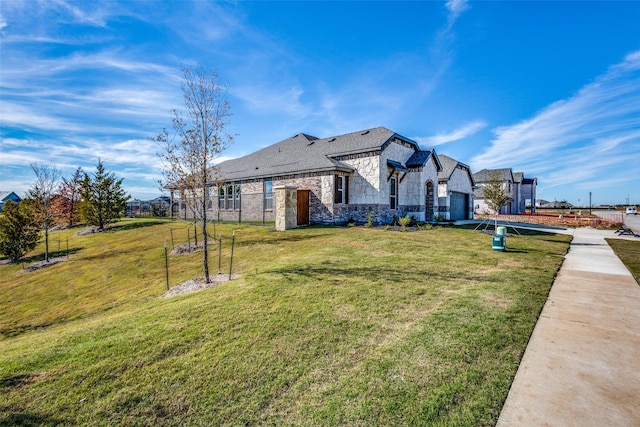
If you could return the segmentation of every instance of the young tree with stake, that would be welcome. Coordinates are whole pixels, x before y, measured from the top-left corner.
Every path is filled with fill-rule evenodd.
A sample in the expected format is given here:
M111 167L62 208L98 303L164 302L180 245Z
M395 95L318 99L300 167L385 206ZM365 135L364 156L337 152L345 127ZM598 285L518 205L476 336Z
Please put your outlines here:
M203 242L203 268L206 283L210 283L208 260L207 211L210 200L210 191L213 185L222 180L214 163L234 138L225 131L229 121L231 107L227 97L227 86L220 84L217 71L210 71L198 67L193 69L182 68L183 78L181 85L184 101L185 113L173 109L172 133L165 129L153 139L163 148L158 155L163 163L163 186L180 191L187 206L201 226Z
M494 173L490 178L489 182L483 187L483 193L486 201L489 208L495 212L495 216L494 229L497 230L497 221L500 209L512 201L511 195L507 190L503 182L501 182L498 175Z
M55 211L53 203L52 203L61 173L53 166L39 165L35 162L31 167L36 177L36 181L28 191L28 197L33 201L33 205L35 217L41 228L44 232L45 242L45 261L49 263L49 229L53 226L55 215Z

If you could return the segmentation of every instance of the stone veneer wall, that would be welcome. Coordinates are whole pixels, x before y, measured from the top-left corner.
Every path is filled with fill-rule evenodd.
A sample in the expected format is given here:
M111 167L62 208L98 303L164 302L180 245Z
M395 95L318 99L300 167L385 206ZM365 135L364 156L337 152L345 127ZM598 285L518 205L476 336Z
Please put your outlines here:
M297 188L288 186L279 186L274 188L274 194L275 226L277 231L283 231L297 227Z
M398 187L398 209L391 210L389 204L389 187L387 178L391 170L387 167L387 158L404 164L414 152L413 148L403 143L391 142L384 150L357 154L338 159L343 163L351 166L356 170L349 178L349 204L334 204L334 173L313 173L273 178L273 188L281 186L295 187L301 190L310 190L310 224L342 224L351 220L361 223L367 222L369 213L373 214L375 223L380 224L391 223L394 217L413 216L420 220L425 220L425 184L429 179L437 186L437 172L431 159L424 167L408 172ZM272 222L276 220L274 210L264 211L263 179L242 181L241 188L241 211L222 210L218 213L217 190L213 191L212 218L233 221L261 221ZM437 197L433 204L437 212ZM398 182L402 174L397 174ZM276 202L274 189L274 208Z

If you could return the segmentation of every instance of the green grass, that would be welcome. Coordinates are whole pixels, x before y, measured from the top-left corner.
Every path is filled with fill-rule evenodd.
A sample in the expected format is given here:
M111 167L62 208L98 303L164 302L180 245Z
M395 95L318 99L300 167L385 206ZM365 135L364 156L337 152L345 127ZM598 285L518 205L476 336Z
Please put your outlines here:
M607 239L608 244L610 245L616 254L629 270L636 280L640 285L640 241L634 241L618 239Z
M234 272L242 278L195 293L168 299L158 298L165 290L163 241L186 237L185 224L129 221L124 229L77 238L74 230L57 233L74 251L68 261L35 272L21 273L22 265L0 265L0 314L0 425L116 425L232 425L255 424L286 425L494 425L531 332L568 246L568 236L533 233L508 239L509 252L491 252L491 237L468 229L441 228L403 233L363 227L309 227L278 233L267 227L224 224L216 229L224 234L222 270L228 270L231 232L236 229ZM202 275L198 254L171 257L171 284ZM217 248L211 248L211 270L217 273Z

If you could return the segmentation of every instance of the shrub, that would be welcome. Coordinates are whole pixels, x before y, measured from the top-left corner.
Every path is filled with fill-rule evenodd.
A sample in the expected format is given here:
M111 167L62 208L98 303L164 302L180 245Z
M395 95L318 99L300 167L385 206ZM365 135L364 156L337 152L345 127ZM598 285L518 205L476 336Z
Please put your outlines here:
M398 221L401 226L403 230L411 223L411 219L407 214L407 216L400 218Z
M17 261L27 253L35 248L40 238L40 231L37 224L32 207L33 203L31 199L26 199L17 204L10 200L4 204L2 215L0 215L0 252L8 257L13 261Z
M369 228L370 227L373 225L374 217L373 213L369 212L367 215L367 222L365 223L365 227Z

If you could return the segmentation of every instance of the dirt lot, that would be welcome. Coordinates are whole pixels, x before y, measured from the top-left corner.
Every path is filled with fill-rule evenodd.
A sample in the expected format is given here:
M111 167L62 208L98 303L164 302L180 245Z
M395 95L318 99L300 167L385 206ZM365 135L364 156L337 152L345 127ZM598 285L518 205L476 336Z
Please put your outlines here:
M617 216L607 217L600 217L593 215L583 215L549 214L528 214L524 215L499 215L498 220L503 221L515 222L542 225L557 227L567 227L572 228L588 226L601 229L616 229L620 227L622 223ZM494 215L476 215L475 219L484 219L486 218L493 219Z

